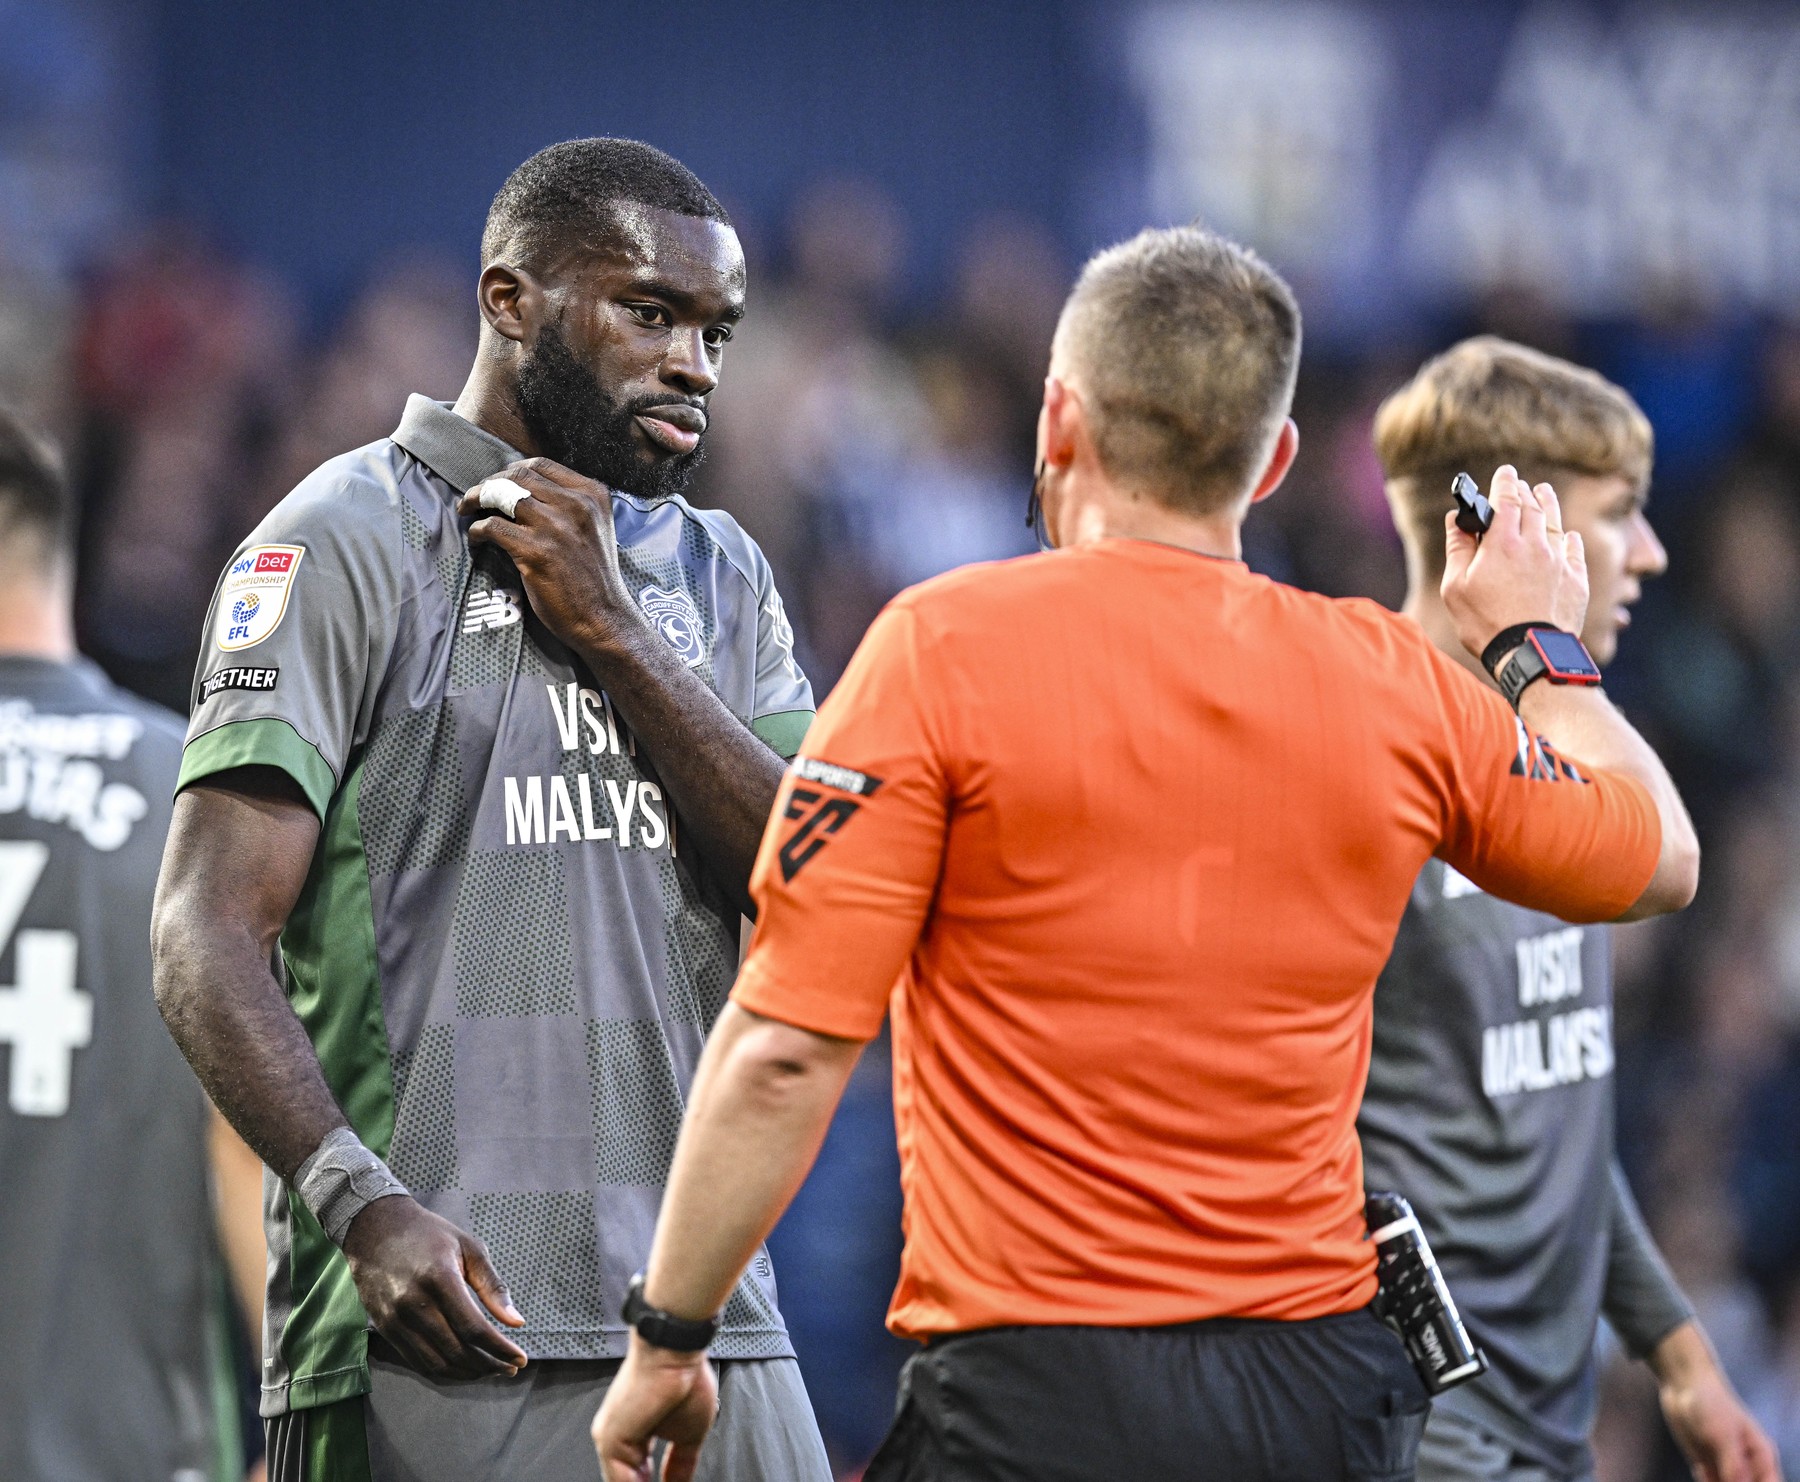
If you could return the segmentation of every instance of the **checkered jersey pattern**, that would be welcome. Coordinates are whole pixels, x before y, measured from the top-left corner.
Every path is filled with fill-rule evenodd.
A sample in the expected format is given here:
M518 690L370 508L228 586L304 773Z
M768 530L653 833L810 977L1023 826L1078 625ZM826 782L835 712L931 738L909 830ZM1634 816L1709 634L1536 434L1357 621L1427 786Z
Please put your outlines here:
M531 615L515 572L483 555L467 565L455 608L441 578L455 566L443 548L462 538L454 520L443 520L432 542L416 540L432 511L411 506L402 558L415 562L421 614L441 641L415 652L416 673L393 675L364 760L361 801L394 1072L396 1174L483 1238L528 1321L520 1339L535 1357L592 1357L619 1351L617 1304L646 1251L702 1038L722 1008L736 967L736 913L683 843L652 764L611 702ZM750 592L698 523L669 505L645 509L619 502L623 571L677 617L685 597L704 656L693 669L712 686L731 681L730 654L717 653L721 606ZM787 1352L770 1276L750 1275L728 1311L720 1348L744 1357ZM747 716L755 699L740 688L727 702Z

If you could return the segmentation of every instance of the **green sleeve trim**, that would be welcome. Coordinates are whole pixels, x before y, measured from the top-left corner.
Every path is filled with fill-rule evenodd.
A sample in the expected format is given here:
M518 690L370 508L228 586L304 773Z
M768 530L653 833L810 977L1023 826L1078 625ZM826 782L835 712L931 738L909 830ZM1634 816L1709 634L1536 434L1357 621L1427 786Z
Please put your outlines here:
M234 768L253 765L273 766L289 774L299 785L322 820L337 786L336 775L317 747L300 736L289 722L272 717L230 722L190 740L185 747L176 786L177 793L204 778Z
M813 710L792 710L755 717L750 725L754 733L785 759L792 759L797 753L815 717Z
M360 790L366 773L359 762L330 800L310 875L281 935L289 1001L312 1043L328 1087L363 1142L379 1156L394 1158L395 1101L390 1040L384 1015L368 862L360 822ZM317 1407L368 1391L367 1319L345 1258L290 1187L288 1197L292 1236L289 1250L291 1306L279 1343L289 1372L289 1405L295 1408ZM331 1471L321 1475L349 1478L352 1473Z

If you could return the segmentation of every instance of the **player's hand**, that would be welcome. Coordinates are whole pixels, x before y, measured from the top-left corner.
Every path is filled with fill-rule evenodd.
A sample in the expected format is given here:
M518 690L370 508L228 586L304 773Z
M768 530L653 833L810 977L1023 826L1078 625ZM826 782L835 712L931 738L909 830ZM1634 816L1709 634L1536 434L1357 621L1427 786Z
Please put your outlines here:
M1691 1377L1661 1385L1659 1395L1663 1414L1671 1432L1699 1482L1782 1482L1782 1474L1773 1444L1751 1416L1715 1363Z
M681 1353L653 1347L634 1335L625 1359L593 1421L591 1430L604 1482L649 1482L656 1477L652 1445L657 1439L669 1442L660 1477L666 1482L689 1482L695 1473L702 1444L716 1417L718 1397L717 1381L704 1353Z
M1447 561L1441 591L1461 643L1477 657L1501 631L1521 623L1546 622L1576 634L1584 625L1588 599L1588 578L1580 535L1564 531L1558 497L1550 484L1527 485L1509 464L1496 470L1488 496L1495 512L1490 530L1479 540L1455 526L1454 511L1446 517Z
M1659 1341L1648 1361L1658 1378L1660 1403L1666 1422L1696 1477L1703 1482L1781 1482L1780 1465L1773 1445L1738 1399L1697 1321L1687 1321Z
M467 534L471 545L489 544L505 552L517 567L536 615L563 641L582 654L604 650L624 635L635 639L651 632L620 571L610 491L603 484L581 476L549 459L535 458L511 465L495 476L523 488L531 497L517 501L512 516L481 506L483 484L475 486L459 500L458 514L475 519Z
M472 1378L516 1374L528 1359L524 1351L492 1325L494 1320L516 1328L525 1325L480 1241L405 1196L395 1195L371 1202L353 1221L342 1244L360 1298L376 1330L411 1366L434 1378Z

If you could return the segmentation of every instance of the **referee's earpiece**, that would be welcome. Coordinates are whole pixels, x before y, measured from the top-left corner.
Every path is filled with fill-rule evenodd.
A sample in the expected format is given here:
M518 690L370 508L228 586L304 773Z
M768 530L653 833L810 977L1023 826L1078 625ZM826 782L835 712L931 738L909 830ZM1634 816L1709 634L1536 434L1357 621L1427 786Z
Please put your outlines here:
M1040 551L1046 552L1053 549L1048 539L1041 497L1042 482L1047 471L1047 463L1040 458L1035 469L1028 499L1026 526L1032 530Z

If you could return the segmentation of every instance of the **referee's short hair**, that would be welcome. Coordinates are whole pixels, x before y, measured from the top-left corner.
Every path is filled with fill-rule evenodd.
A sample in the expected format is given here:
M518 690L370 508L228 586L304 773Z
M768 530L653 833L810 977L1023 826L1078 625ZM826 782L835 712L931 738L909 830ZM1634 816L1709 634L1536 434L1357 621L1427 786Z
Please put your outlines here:
M1441 577L1445 558L1444 517L1451 507L1450 482L1464 470L1485 488L1499 465L1511 462L1528 481L1557 483L1573 477L1621 476L1640 488L1648 485L1653 457L1653 433L1648 419L1626 391L1589 369L1490 334L1464 340L1431 360L1380 405L1374 424L1374 441L1398 523L1423 560L1426 578Z
M73 506L61 459L50 441L36 431L17 413L0 405L0 553L11 553L27 538L35 542L28 553L34 558L68 553L73 537Z
M566 141L537 152L514 170L495 197L488 214L481 247L483 267L500 260L537 271L572 247L604 237L616 227L615 205L627 202L731 224L723 207L697 176L673 157L646 143L625 138L600 137Z
M1255 253L1197 225L1148 230L1095 256L1086 264L1064 310L1056 335L1087 396L1097 454L1110 477L1170 506L1203 514L1225 509L1248 493L1267 461L1292 400L1301 347L1301 316L1292 292L1279 275Z

